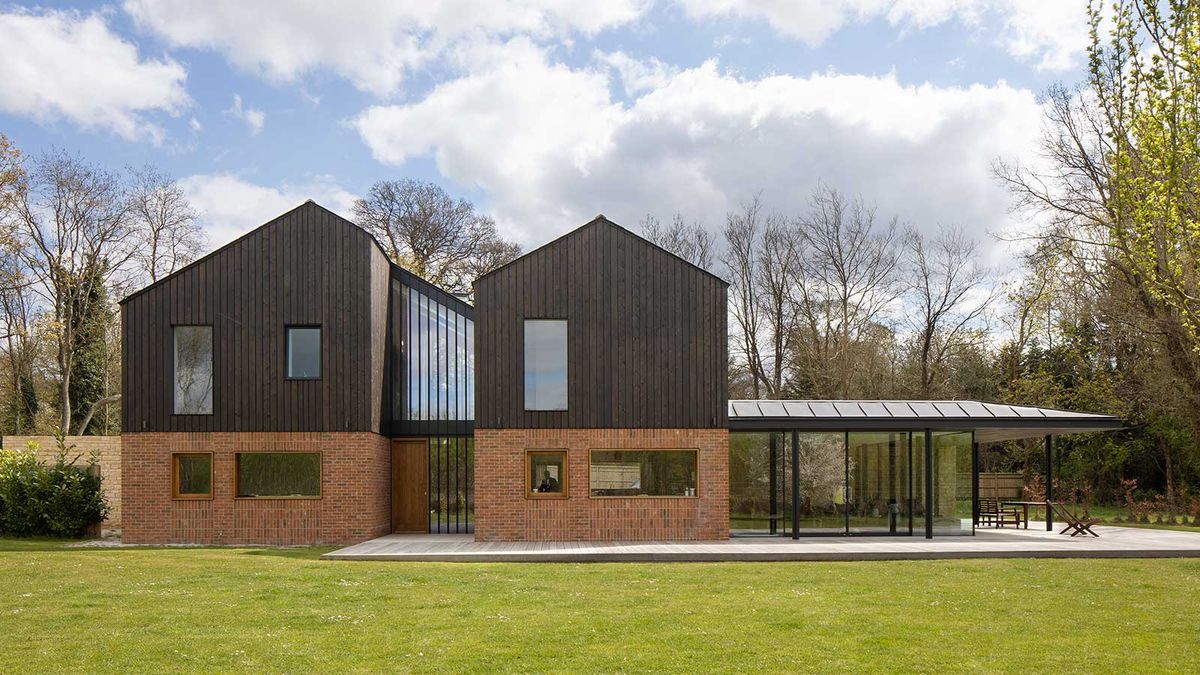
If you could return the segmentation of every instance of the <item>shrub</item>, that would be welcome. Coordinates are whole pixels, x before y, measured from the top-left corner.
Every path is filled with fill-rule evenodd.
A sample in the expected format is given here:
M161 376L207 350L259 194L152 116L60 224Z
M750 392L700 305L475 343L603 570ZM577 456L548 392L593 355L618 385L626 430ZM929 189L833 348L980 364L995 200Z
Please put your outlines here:
M68 459L68 449L60 438L58 453L54 462L48 465L37 460L34 447L19 451L0 450L0 533L17 536L39 536L78 537L84 534L88 527L102 521L110 511L101 489L102 480L95 468L96 460L93 456L85 466L76 465L81 456Z

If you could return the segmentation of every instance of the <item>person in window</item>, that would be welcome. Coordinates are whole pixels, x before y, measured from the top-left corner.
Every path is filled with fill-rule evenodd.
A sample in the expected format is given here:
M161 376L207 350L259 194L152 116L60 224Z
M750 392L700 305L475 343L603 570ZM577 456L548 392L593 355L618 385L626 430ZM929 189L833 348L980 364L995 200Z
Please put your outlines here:
M558 492L560 488L558 481L550 475L549 469L544 469L542 480L537 489L537 492L542 493L551 493Z

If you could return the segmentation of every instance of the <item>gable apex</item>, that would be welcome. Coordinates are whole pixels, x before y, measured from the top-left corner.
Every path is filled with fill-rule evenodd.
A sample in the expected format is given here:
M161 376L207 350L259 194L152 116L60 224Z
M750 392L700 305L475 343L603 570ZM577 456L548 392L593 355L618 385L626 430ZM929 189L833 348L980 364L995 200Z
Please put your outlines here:
M604 214L599 213L591 220L534 249L529 251L501 266L477 277L471 284L474 285L487 278L519 262L563 241L573 237L594 226L606 226L612 230L632 238L638 242L661 252L694 269L728 286L728 282L716 274L693 263L634 232L610 220Z

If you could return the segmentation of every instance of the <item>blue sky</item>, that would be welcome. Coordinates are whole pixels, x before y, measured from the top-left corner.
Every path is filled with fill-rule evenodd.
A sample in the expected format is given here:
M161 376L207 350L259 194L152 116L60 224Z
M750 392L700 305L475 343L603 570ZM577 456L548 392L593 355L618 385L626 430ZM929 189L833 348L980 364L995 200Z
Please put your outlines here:
M760 2L749 0L613 0L609 3L457 0L403 3L354 0L341 3L226 0L129 0L117 4L0 5L0 43L10 44L0 68L0 130L28 154L59 146L112 168L151 162L181 180L202 212L214 246L310 196L342 213L376 180L413 177L435 181L494 215L503 233L530 248L601 212L633 228L646 212L666 218L675 210L717 229L728 211L761 189L769 208L799 213L818 180L869 199L881 212L926 229L957 222L980 237L1018 226L988 168L998 158L1032 162L1041 113L1036 96L1052 82L1079 82L1086 36L1081 0L875 0Z

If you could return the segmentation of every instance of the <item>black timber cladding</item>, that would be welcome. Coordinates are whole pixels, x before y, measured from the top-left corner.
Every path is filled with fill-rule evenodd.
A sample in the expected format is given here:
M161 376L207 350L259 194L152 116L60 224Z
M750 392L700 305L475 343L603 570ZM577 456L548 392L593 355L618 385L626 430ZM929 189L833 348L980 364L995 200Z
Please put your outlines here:
M727 423L726 282L622 228L602 216L476 281L476 426L480 428L725 428ZM568 320L568 409L564 411L525 411L524 406L523 320L560 317Z
M122 427L124 431L380 431L386 423L384 394L387 362L390 264L370 234L310 201L122 301ZM172 325L212 325L213 329L214 390L212 415L173 415L173 380ZM321 325L322 377L318 380L285 380L285 325Z

